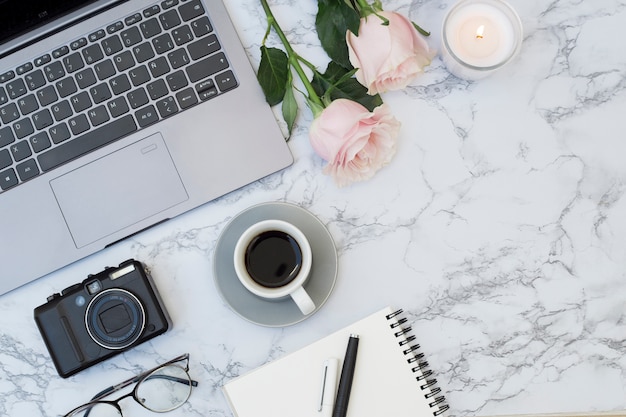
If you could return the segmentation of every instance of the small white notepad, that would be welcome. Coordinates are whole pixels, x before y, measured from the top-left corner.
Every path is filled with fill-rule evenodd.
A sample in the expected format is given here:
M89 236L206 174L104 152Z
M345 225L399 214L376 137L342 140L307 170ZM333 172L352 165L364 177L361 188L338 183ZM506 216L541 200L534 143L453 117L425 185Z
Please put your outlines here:
M356 366L347 417L430 417L442 415L448 408L445 399L425 363L410 332L410 327L406 326L400 312L387 307L318 341L226 383L223 390L236 417L324 417L318 410L319 406L323 364L327 358L338 358L340 370L350 334L359 334L359 345Z

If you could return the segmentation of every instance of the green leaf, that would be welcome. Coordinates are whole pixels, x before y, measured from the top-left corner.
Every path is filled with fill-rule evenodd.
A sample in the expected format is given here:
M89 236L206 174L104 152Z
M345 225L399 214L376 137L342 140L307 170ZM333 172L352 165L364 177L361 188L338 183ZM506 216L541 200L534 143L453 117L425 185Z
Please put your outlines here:
M298 107L293 90L291 86L292 79L289 77L282 105L282 114L288 128L289 135L291 135L292 130L298 111Z
M314 77L312 83L319 96L325 96L326 99L333 100L340 98L346 98L360 103L370 111L372 111L383 103L382 98L378 94L373 96L368 94L366 88L350 75L354 74L354 70L348 70L334 62L330 62L325 73L321 75L317 74Z
M351 7L343 0L318 0L318 12L316 18L316 27L319 38L323 48L332 60L344 67L350 69L352 68L348 55L348 49L346 41L346 33L348 29L357 35L360 19L358 12Z
M277 48L268 48L265 46L261 46L261 60L257 74L257 78L264 92L266 99L270 106L274 106L282 101L285 95L289 71L289 64L287 54L283 51Z

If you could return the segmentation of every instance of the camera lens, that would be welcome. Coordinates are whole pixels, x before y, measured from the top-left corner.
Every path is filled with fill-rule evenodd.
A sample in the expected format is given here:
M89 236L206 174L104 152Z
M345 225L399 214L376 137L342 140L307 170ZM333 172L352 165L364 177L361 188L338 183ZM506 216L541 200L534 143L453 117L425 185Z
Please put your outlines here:
M143 332L145 324L145 313L143 307L137 297L125 290L119 289L110 289L102 292L92 299L87 308L85 315L85 322L89 335L96 343L105 348L113 350L125 349L137 340Z

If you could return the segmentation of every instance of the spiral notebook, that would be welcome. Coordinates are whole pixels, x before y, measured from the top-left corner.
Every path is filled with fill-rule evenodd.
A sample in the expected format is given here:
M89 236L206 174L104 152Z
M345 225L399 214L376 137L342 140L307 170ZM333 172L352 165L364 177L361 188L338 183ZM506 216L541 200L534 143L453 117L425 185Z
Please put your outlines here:
M449 408L424 358L401 310L393 310L387 307L295 352L260 367L225 384L223 390L235 417L326 417L319 409L323 370L323 363L330 358L338 358L340 370L350 334L358 334L360 339L356 366L348 408L348 417L378 417L382 416L405 417L424 417L441 416Z

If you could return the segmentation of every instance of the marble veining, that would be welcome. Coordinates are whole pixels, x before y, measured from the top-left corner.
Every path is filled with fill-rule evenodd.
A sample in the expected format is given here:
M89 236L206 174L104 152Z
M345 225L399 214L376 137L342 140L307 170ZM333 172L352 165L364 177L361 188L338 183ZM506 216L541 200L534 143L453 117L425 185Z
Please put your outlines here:
M0 416L57 416L88 400L95 392L186 351L191 354L191 376L200 382L186 405L168 415L231 416L220 387L229 380L303 346L388 304L405 309L454 415L462 416L626 409L626 166L623 162L626 97L626 3L622 0L582 1L510 0L524 23L523 49L515 61L487 79L471 83L449 75L439 58L406 90L383 95L402 125L396 158L370 181L339 189L321 172L324 162L314 154L307 140L311 114L303 108L289 143L296 161L293 166L10 293L0 297ZM265 201L287 201L304 207L320 218L334 238L339 254L339 275L333 294L319 313L296 325L275 330L251 324L235 315L221 299L213 282L213 250L223 228L239 211ZM133 257L148 264L175 324L168 333L68 379L58 377L33 321L32 312L47 296L103 268ZM295 48L322 69L327 62L314 34L315 1L275 0L269 2ZM265 16L256 0L225 0L253 66L258 66L258 49L265 30ZM441 21L452 0L384 0L385 9L403 12L431 32L430 46L439 50ZM130 416L150 415L130 400L122 405Z

